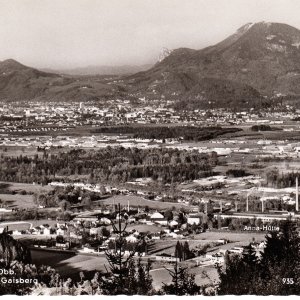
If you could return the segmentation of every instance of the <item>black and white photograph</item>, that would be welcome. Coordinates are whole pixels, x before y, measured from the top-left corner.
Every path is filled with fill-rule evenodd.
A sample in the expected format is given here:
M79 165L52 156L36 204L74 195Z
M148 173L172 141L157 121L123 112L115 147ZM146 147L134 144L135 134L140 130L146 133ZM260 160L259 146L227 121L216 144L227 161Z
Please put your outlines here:
M69 296L109 297L117 295L163 297L183 296L214 297L233 295L274 296L300 295L300 210L299 206L300 162L300 0L0 0L0 295L5 297L10 295L38 297Z

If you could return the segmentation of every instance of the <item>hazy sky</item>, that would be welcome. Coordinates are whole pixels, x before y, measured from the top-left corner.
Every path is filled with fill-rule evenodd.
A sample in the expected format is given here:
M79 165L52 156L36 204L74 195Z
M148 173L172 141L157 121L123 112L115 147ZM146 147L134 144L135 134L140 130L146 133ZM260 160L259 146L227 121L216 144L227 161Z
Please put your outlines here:
M172 49L180 47L188 47L198 49L218 42L246 23L264 21L287 23L300 29L300 0L294 0L0 0L0 60L13 58L25 64L37 67L68 68L91 65L115 65L134 64L139 65L156 61L161 49L165 47Z

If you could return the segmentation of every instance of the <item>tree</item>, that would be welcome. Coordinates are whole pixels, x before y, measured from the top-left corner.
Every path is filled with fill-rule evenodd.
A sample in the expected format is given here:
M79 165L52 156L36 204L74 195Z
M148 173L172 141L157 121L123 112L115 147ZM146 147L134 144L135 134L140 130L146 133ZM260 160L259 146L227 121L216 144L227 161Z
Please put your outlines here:
M64 212L70 209L70 205L71 206L69 202L65 200L62 200L59 204L59 205L63 212Z
M101 195L105 195L106 194L106 190L105 186L101 185L100 184L100 189L99 187Z
M251 294L258 295L298 295L300 292L300 280L298 275L300 274L300 238L295 223L289 220L282 222L279 232L271 232L266 235L266 245L260 259L258 259L251 244L246 248L242 256L227 257L227 264L223 267L218 267L220 282L218 289L219 295L226 295L230 294L239 295Z
M127 223L125 219L125 226L122 226L122 219L118 217L118 224L112 223L113 231L117 236L114 245L114 249L106 250L106 257L108 261L110 270L107 270L109 274L109 278L103 281L102 289L104 294L113 295L123 294L128 295L133 295L142 292L146 294L150 293L152 289L152 280L150 274L150 263L145 267L142 265L140 260L136 268L133 257L139 244L137 243L133 249L131 249L127 255L125 255L126 243L125 237L127 233L126 231ZM120 203L118 206L119 215L121 215Z
M255 249L253 247L250 242L250 244L246 247L245 247L242 256L243 254L243 261L248 265L251 267L253 267L257 264L258 260Z
M29 249L20 242L16 240L10 235L8 233L7 227L0 236L0 258L3 262L3 264L7 267L9 267L14 260L19 261L25 263L30 263L31 261L31 255Z
M195 275L187 273L187 268L184 268L180 266L178 266L177 259L174 268L174 270L170 270L166 268L165 268L169 273L172 278L172 283L168 285L164 283L161 292L164 294L168 294L180 296L183 295L198 295L200 292L200 286L198 286L195 282Z
M296 224L289 220L281 224L279 232L273 232L266 236L266 246L261 261L261 266L262 270L261 275L261 282L257 287L260 293L265 295L271 293L275 295L284 295L299 294L300 290L300 280L299 276L300 272L300 239ZM288 278L293 279L294 283L290 285L284 282L284 278ZM267 288L263 289L263 284Z
M175 247L175 257L177 258L181 261L183 258L183 251L181 243L178 241Z
M31 263L30 251L21 242L14 240L5 230L0 236L0 269L2 270L0 284L0 295L7 295L11 294L18 295L25 295L30 293L35 288L35 284L38 283L45 286L50 286L53 278L56 274L54 269L45 266L37 267ZM12 281L19 278L19 282ZM10 279L13 283L13 284L9 282ZM26 279L28 283L25 282Z
M82 199L81 203L84 207L86 209L91 209L92 205L92 201L90 196L88 195L86 196Z
M128 280L129 272L129 266L133 257L135 253L134 251L131 251L127 257L125 254L124 247L126 243L125 237L127 224L122 228L121 218L118 218L118 225L112 223L114 233L118 235L114 243L115 249L110 249L105 251L106 257L108 261L110 270L111 280L107 281L106 282L104 290L107 290L108 294L129 294L130 292L128 289L128 284L130 281ZM119 215L121 215L121 209L119 204Z
M170 210L166 210L168 211L165 211L164 215L167 219L169 221L173 219L173 212Z
M183 260L187 260L187 259L191 258L191 252L189 248L189 245L187 241L185 241L183 247L183 251L182 249L183 253Z
M109 237L110 236L110 232L104 225L102 228L101 226L101 231L100 231L102 236L105 237Z
M151 265L151 261L148 259L147 263L144 267L143 264L142 266L141 259L138 260L137 269L137 281L138 289L137 294L142 295L148 295L152 293L153 293L152 281L153 281L151 274L150 276Z

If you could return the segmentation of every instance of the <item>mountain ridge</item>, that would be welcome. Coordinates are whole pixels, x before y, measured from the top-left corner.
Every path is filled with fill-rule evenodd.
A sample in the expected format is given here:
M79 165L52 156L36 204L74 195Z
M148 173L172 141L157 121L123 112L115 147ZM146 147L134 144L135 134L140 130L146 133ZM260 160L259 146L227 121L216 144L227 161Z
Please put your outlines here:
M260 22L246 24L238 29L235 33L217 44L198 50L186 48L175 49L163 60L147 71L139 73L129 77L132 85L138 85L140 90L147 89L149 97L161 94L166 98L174 96L184 98L188 96L194 100L199 99L199 106L207 106L208 102L214 101L216 97L210 93L211 88L222 91L221 87L232 90L232 93L223 93L229 97L240 94L242 98L249 98L249 100L241 99L242 103L260 102L266 97L275 97L281 95L291 95L296 96L300 95L300 30L285 24ZM203 85L203 91L192 87L187 90L182 87L182 83L177 82L177 89L171 78L177 77L179 73L184 74L193 79L194 84ZM232 106L238 103L227 98L223 101ZM202 82L211 79L210 87ZM216 106L223 106L220 98ZM146 87L151 87L152 92Z
M118 66L98 65L92 65L84 67L73 68L67 69L50 69L45 68L39 69L42 71L53 73L69 75L76 76L102 75L117 75L115 76L123 75L127 75L135 73L149 69L154 65L152 64L146 64L142 65L122 65Z
M173 50L165 50L159 61L149 69L132 74L115 77L101 77L96 75L76 76L46 72L25 66L13 60L0 61L0 98L9 100L20 99L58 100L65 101L73 100L80 101L98 100L108 98L136 98L145 97L149 99L168 99L176 101L176 107L193 109L221 107L242 108L266 104L266 100L287 95L300 98L300 30L287 24L259 22L260 23L248 23L238 28L236 32L217 44L198 50L181 47Z

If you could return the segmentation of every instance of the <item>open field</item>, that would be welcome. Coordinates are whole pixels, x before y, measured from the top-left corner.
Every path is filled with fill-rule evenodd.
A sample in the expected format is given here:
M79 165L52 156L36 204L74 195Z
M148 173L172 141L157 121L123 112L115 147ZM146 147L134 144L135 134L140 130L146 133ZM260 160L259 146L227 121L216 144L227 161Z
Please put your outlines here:
M174 207L179 208L183 207L188 208L188 206L183 204L167 202L162 202L144 199L144 198L137 196L122 196L118 195L118 196L108 198L102 201L101 202L105 204L113 204L113 200L115 204L119 204L122 206L127 206L129 200L129 205L135 207L143 207L147 206L152 209L168 209Z
M13 182L0 182L0 198L3 202L7 202L9 208L19 208L24 209L37 207L35 203L34 204L34 199L33 195L28 195L29 192L31 194L36 193L40 193L49 191L54 188L50 186L44 186L36 184L17 183ZM13 194L8 194L7 191L15 192ZM27 194L25 195L20 194L25 191Z
M253 237L256 241L263 241L267 232L244 232L246 233L240 232L236 232L230 231L226 232L222 231L216 232L208 231L195 236L195 239L209 240L209 241L222 239L226 239L233 242L243 242L248 243L253 241Z
M32 223L25 221L22 221L18 222L6 222L0 223L0 228L4 228L8 227L8 230L27 230L31 228L32 227Z
M54 188L48 185L43 186L38 184L21 183L11 182L5 182L1 181L0 184L4 184L4 185L8 184L9 185L8 189L12 191L18 192L24 190L27 192L31 192L35 193L36 192L40 192L49 191L53 189Z
M154 225L138 224L133 224L135 225L127 225L129 226L125 229L128 231L134 229L138 231L139 232L147 232L154 233L162 231L160 230L162 229L158 226Z
M230 243L223 245L218 246L218 248L223 249L229 250L235 246L245 246L254 241L259 242L264 241L266 233L258 233L252 232L238 233L232 232L207 232L199 234L194 236L194 239L189 238L183 239L179 239L157 240L155 242L149 249L149 252L156 255L166 253L164 254L174 255L177 241L183 242L187 241L190 249L200 249L205 245L214 243L220 239L226 239L230 241Z
M31 228L32 227L41 226L39 225L47 224L51 226L54 226L58 222L54 220L49 220L43 219L45 220L28 220L24 221L6 222L0 223L0 228L7 227L8 225L9 230L26 230ZM37 237L38 236L34 235L33 234L32 239L36 239ZM20 239L22 237L21 235Z
M79 274L82 270L87 277L92 276L96 271L105 272L105 266L109 267L105 256L76 255L69 253L46 251L36 249L32 249L31 251L33 259L33 263L39 266L42 265L49 265L54 268L60 273L62 277L66 278L70 277L74 279L79 279ZM189 269L189 272L196 275L196 282L200 285L210 283L214 280L217 280L217 272L214 266L200 266ZM161 264L161 266L157 267L150 271L153 278L153 286L157 289L161 288L163 282L167 284L171 282L171 278L167 270L165 270ZM166 264L167 269L171 269L174 267L170 264Z
M189 269L188 270L190 274L195 274L195 282L199 285L211 284L212 283L218 281L218 277L217 270L214 266L210 265L212 266L202 266L196 267ZM163 283L168 284L170 284L172 279L168 271L162 267L160 268L154 269L150 271L151 276L152 274L153 280L153 285L155 289L160 289L163 285ZM173 267L174 266L168 265L165 266L172 271Z
M33 195L23 195L17 194L13 195L9 194L0 194L0 198L3 202L7 202L8 206L8 208L22 208L20 209L32 208L36 207L33 200Z
M49 265L55 269L62 277L66 278L70 277L77 280L79 279L79 274L82 270L87 276L90 273L94 274L96 270L105 272L105 264L108 268L108 263L105 256L99 256L83 255L81 254L77 255L70 253L66 253L51 251L47 251L36 249L32 249L31 254L33 259L33 263L39 266L44 265Z

